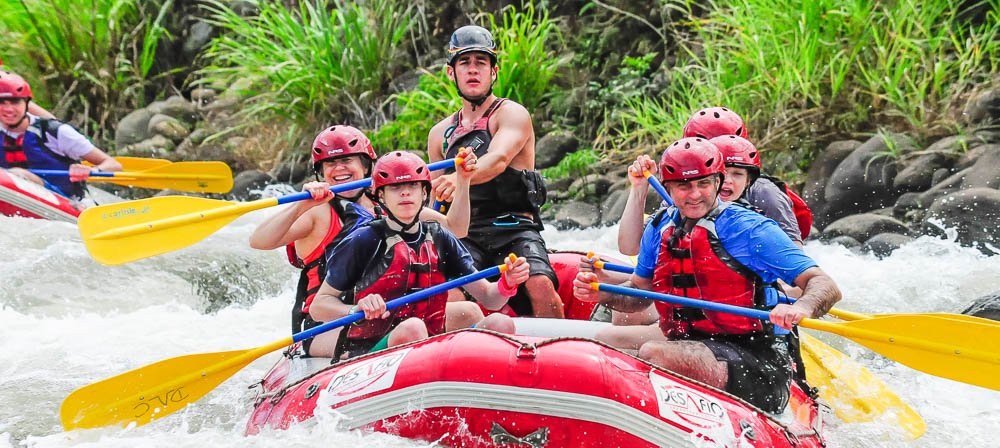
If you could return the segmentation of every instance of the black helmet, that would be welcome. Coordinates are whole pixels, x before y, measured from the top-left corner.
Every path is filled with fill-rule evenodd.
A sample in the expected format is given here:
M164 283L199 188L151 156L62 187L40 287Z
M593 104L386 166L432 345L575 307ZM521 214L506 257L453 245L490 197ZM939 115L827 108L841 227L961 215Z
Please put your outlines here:
M453 65L455 60L463 54L471 52L482 52L489 55L493 65L497 64L497 57L496 46L491 33L484 28L474 25L468 25L455 30L451 37L448 50L449 55L448 64Z

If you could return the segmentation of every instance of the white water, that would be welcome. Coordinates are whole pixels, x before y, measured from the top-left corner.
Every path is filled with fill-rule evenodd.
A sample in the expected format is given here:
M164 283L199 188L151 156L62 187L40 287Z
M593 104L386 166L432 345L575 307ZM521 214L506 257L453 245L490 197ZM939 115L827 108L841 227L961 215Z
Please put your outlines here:
M118 267L102 266L89 258L74 225L0 217L0 272L4 273L0 288L0 447L202 447L206 446L261 447L416 447L428 445L384 435L335 431L312 420L287 431L271 431L249 438L242 435L254 393L246 388L260 378L275 359L273 354L253 363L188 409L140 428L62 432L57 413L62 399L76 388L155 361L187 354L257 347L286 337L296 275L280 251L260 252L247 247L248 234L269 211L260 211L239 219L192 248ZM988 257L948 242L924 237L883 260L812 241L806 249L838 283L846 296L840 307L857 312L958 312L978 296L1000 290L1000 256ZM910 446L998 446L995 435L1000 433L1000 393L927 375L893 363L859 346L832 336L823 338L877 374L924 417L929 429L923 438L908 444L898 430L886 424L847 424L831 421L828 434L831 446L850 447ZM614 252L616 228L544 233L551 248Z

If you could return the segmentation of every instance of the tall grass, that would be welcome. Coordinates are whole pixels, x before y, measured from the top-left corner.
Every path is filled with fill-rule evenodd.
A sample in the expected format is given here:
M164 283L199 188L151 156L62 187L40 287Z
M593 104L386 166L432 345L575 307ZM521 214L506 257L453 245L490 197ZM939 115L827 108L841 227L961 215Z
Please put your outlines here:
M163 25L165 15L173 6L173 0L12 0L4 2L0 16L0 50L7 69L23 74L31 84L38 101L62 117L73 118L98 140L106 139L109 127L121 115L145 102L144 89L148 86L158 44L169 36Z
M945 0L901 0L890 2L872 2L865 0L747 0L710 2L708 16L698 19L691 0L676 0L678 8L687 10L689 31L676 67L672 68L673 85L658 98L643 98L631 101L619 121L608 123L607 138L599 142L604 150L629 152L676 139L685 120L694 110L711 105L726 105L740 112L748 121L752 139L769 150L786 148L797 143L787 139L787 135L806 135L821 139L836 132L870 129L872 121L890 125L894 130L927 133L954 126L948 111L954 100L996 71L1000 54L1000 0L985 0L991 9L982 25L963 23L959 3Z
M493 91L497 96L509 98L523 105L531 112L538 108L548 99L554 88L552 81L560 67L566 63L568 59L556 57L552 48L562 38L557 26L549 17L548 11L543 8L536 9L533 2L527 2L522 8L506 7L499 22L493 14L487 14L484 26L489 26L497 44L499 53L499 72ZM425 71L414 90L402 93L397 98L397 107L399 111L394 120L381 127L373 136L373 144L380 150L403 149L426 149L427 135L433 125L461 107L461 101L454 84L447 75L446 67L442 66L432 70Z
M374 127L382 121L378 110L388 96L390 80L410 63L404 44L413 23L412 6L403 0L374 0L359 2L340 0L306 0L299 2L297 8L286 8L281 1L263 0L256 2L258 16L242 17L221 0L208 0L207 7L212 14L211 23L223 31L203 54L206 67L198 72L200 83L230 85L241 78L253 81L249 91L243 93L250 97L250 105L241 112L250 118L247 125L281 116L294 126L312 127L326 124L330 117L362 127Z

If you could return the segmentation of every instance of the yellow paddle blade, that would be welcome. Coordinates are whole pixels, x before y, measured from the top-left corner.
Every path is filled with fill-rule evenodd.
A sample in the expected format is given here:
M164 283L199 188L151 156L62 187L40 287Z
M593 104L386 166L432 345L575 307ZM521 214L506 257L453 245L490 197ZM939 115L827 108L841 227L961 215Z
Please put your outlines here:
M65 430L100 427L113 425L126 426L130 424L143 425L172 413L201 398L238 371L261 356L291 344L290 337L262 347L253 349L180 356L157 362L80 388L71 393L63 402L60 409L60 419Z
M1000 326L916 314L908 315L896 315L845 322L834 323L805 318L799 326L838 334L909 367L934 375L1000 391Z
M123 157L114 157L122 166L124 171L142 171L173 163L170 160L154 158L147 158L122 156Z
M1000 322L989 319L969 315L949 313L921 313L912 315L935 317L988 325L1000 325ZM866 314L854 312L833 308L828 313L840 319L850 321L859 320L882 317L899 316L904 316L910 314Z
M232 190L233 183L232 172L228 165L222 162L212 161L208 162L179 162L155 167L142 171L124 171L115 173L114 177L92 177L87 180L93 182L102 182L137 187L155 189L171 189L181 191L207 193L227 193Z
M138 157L120 156L116 156L113 158L122 165L124 171L143 171L165 165L168 165L174 162L164 159L144 158ZM81 162L87 166L95 166L92 163L85 161Z
M902 428L912 441L918 438L926 432L926 424L920 415L891 391L884 382L872 373L842 353L804 332L800 332L801 344L801 351L808 382L819 389L821 397L831 406L838 418L847 423L868 422L878 422L887 423Z
M85 246L94 259L104 264L115 265L150 257L182 248L198 242L243 214L278 204L275 197L245 203L179 196L164 196L87 208L80 216L78 223Z

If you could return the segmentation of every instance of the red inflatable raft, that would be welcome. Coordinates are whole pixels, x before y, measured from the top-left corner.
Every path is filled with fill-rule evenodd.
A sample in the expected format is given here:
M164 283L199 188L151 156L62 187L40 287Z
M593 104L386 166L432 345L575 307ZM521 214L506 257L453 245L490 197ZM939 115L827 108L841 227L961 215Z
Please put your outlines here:
M67 198L52 192L39 185L0 169L0 215L45 219L75 223L80 213Z
M799 389L793 389L792 402L783 414L774 417L726 393L666 371L593 340L577 337L548 338L532 336L509 336L478 330L461 330L331 365L328 359L283 358L266 377L245 432L253 435L265 427L283 428L314 417L317 412L335 414L342 429L365 429L457 447L758 447L823 446L820 415L815 404ZM566 325L597 326L601 323L563 320L543 327Z

